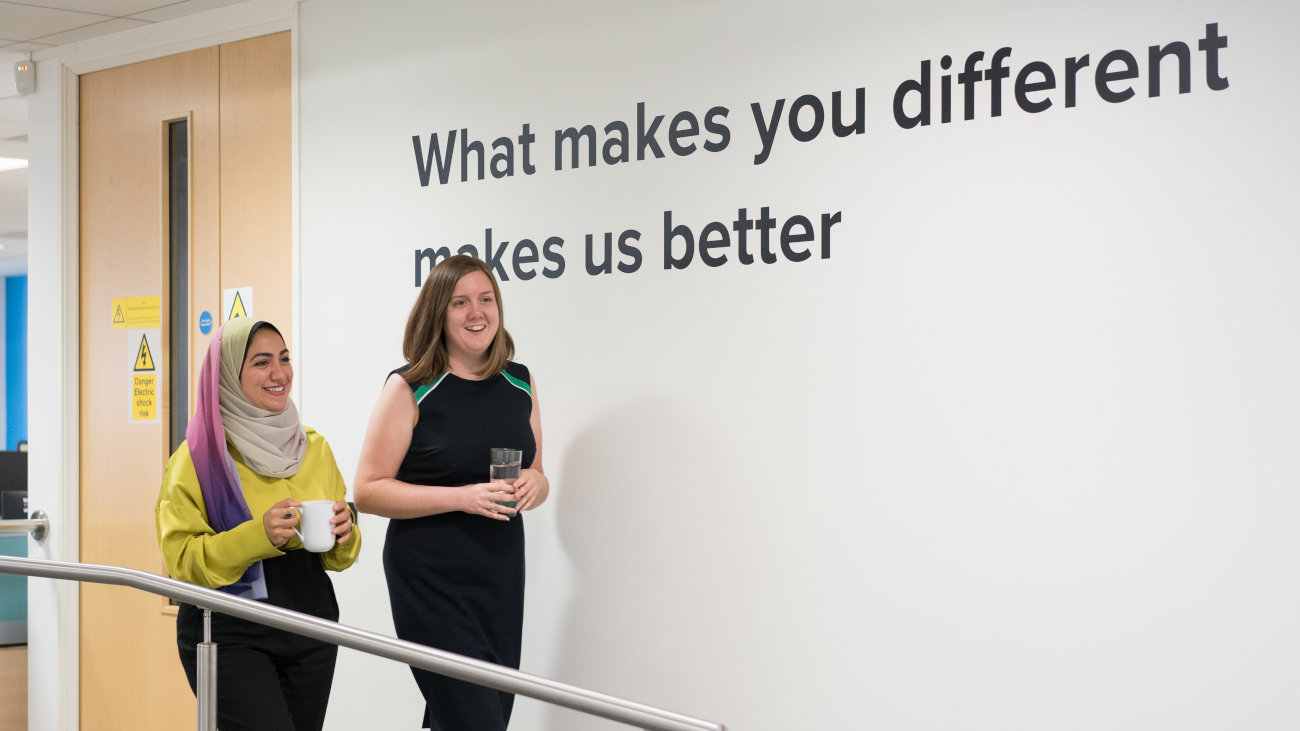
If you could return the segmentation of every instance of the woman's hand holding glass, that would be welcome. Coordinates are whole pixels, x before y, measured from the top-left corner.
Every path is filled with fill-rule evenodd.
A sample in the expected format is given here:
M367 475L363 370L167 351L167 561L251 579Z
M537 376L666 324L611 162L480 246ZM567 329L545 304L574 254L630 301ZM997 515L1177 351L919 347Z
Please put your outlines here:
M520 511L527 510L531 508L539 495L547 489L549 485L548 479L542 472L532 469L523 469L513 485L516 503L515 508Z
M462 499L462 511L468 513L505 521L518 512L517 508L499 504L503 502L508 502L516 499L515 487L504 481L496 480L491 482L471 484L460 488Z

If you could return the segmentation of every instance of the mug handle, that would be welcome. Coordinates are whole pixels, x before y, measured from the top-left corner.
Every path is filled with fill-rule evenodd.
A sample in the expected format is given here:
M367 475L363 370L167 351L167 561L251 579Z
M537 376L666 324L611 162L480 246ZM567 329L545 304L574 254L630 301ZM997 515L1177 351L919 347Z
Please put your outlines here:
M292 511L296 511L298 515L299 525L301 525L302 518L301 507L297 506L290 506L288 509ZM305 540L301 532L296 527L292 529L302 543Z

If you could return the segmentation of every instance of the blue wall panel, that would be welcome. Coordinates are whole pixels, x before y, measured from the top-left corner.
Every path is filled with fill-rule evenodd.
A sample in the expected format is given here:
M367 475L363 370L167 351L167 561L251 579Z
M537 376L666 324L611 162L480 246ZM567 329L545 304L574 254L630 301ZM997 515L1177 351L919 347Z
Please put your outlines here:
M6 449L16 450L18 442L27 441L27 275L6 277L5 284L5 314L6 410Z

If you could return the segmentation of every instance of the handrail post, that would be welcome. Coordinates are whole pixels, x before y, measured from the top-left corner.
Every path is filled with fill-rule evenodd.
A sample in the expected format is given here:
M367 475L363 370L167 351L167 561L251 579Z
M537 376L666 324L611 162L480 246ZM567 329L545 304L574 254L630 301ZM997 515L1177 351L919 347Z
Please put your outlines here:
M211 610L203 609L203 642L197 646L197 671L196 690L198 714L197 725L198 731L216 731L217 707L217 645L211 641Z

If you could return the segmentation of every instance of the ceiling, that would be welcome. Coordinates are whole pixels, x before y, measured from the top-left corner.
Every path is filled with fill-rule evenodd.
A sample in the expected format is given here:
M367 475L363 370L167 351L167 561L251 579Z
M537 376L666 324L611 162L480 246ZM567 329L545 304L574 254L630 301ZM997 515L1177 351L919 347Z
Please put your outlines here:
M14 63L30 59L33 52L239 3L245 0L26 0L14 2L0 1L0 157L27 159L28 100L17 93L14 75ZM23 274L27 269L27 169L0 171L0 276Z

